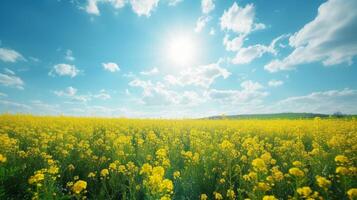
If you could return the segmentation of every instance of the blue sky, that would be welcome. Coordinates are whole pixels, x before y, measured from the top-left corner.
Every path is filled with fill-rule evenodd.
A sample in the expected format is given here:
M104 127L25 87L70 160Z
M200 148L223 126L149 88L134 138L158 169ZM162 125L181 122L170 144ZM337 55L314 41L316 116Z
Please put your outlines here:
M53 115L141 117L168 118L197 117L224 114L302 112L332 113L338 111L345 113L357 113L357 68L356 64L357 46L357 2L353 0L293 0L289 1L283 0L239 0L235 1L221 0L71 0L32 1L3 0L0 5L0 112L29 113L40 115Z

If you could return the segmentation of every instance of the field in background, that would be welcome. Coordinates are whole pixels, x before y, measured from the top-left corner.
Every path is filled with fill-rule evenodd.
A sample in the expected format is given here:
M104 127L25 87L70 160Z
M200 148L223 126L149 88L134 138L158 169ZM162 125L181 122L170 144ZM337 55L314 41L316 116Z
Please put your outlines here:
M166 200L171 199L265 199L357 199L357 153L357 119L335 119L275 120L147 120L56 117L37 117L22 115L1 115L0 123L0 199L152 199Z

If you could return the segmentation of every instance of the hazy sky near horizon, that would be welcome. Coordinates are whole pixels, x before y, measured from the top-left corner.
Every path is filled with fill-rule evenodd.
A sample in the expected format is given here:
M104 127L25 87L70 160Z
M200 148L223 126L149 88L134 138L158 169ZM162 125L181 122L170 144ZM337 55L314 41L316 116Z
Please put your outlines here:
M1 0L0 5L0 112L25 113L44 115L56 115L60 114L82 116L166 117L171 118L196 117L225 114L300 112L332 113L338 111L345 113L357 113L357 11L357 0L274 0L270 1L262 0L97 0L61 0L39 1Z

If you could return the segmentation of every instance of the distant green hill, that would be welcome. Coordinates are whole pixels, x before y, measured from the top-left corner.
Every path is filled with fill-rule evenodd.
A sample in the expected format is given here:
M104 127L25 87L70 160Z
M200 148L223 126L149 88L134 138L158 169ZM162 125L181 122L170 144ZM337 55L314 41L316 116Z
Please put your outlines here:
M231 115L227 115L213 116L205 118L206 119L255 119L309 119L317 117L324 118L332 117L339 118L347 118L356 117L356 115L330 115L326 114L310 113L273 113L271 114L249 114Z

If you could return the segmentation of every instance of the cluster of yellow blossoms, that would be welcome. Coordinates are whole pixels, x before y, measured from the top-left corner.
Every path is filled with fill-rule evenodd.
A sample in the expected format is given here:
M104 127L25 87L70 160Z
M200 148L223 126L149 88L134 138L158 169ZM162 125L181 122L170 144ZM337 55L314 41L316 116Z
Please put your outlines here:
M37 117L25 115L1 115L0 120L0 199L144 199L155 200L186 199L217 200L256 199L260 200L297 199L357 199L357 119L270 120L154 120L48 117Z

